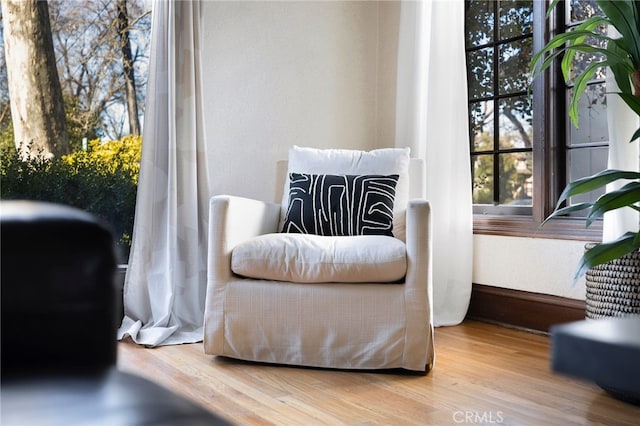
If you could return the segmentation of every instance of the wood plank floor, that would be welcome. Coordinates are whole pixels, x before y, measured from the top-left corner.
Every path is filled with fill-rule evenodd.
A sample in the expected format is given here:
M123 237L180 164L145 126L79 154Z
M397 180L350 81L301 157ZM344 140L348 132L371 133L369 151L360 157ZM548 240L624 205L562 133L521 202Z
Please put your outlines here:
M427 376L400 374L338 371L253 364L203 354L202 344L194 344L146 349L127 342L119 343L118 367L122 370L139 374L165 386L239 425L446 425L467 424L544 425L640 425L640 408L611 398L596 385L552 374L549 368L549 337L473 321L465 321L461 326L436 328L436 365Z

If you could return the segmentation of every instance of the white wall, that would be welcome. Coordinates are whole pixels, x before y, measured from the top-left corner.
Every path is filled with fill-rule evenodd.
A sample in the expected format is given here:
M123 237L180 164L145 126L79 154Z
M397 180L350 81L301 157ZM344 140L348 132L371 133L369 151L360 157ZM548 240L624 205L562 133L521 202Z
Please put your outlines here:
M486 235L474 235L474 256L473 283L487 285L584 300L585 289L584 278L579 279L574 285L573 278L578 262L584 250L585 243L581 241L562 240L539 238L522 238Z
M399 2L216 2L204 2L204 56L206 132L211 149L212 187L214 194L230 194L268 200L274 199L275 161L285 158L290 145L360 149L371 149L392 146L395 133L396 62L399 12ZM475 235L474 240L474 283L580 299L584 298L584 283L571 284L574 270L583 248L583 242L557 240Z
M274 197L275 161L286 158L288 149L291 145L361 149L371 149L383 146L378 137L378 83L379 77L378 26L379 8L377 2L205 2L203 7L204 19L204 56L206 131L211 150L210 163L213 167L212 186L214 194L226 193L269 200Z

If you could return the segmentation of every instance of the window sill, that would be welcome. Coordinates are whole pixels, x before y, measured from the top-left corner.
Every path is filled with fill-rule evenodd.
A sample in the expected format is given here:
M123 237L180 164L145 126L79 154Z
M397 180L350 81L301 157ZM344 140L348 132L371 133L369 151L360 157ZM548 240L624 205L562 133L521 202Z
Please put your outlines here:
M585 228L584 219L574 218L562 218L554 219L541 226L540 222L536 221L532 217L512 216L484 215L474 215L473 233L484 235L495 235L519 237L561 239L599 242L602 238L602 222L596 223L588 228Z

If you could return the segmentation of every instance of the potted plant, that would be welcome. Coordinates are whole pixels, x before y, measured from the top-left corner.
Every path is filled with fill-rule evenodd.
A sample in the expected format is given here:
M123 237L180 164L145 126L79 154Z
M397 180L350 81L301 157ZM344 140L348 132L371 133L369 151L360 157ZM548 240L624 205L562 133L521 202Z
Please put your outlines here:
M569 116L574 125L578 128L578 104L587 87L588 81L594 77L595 73L605 67L609 68L619 88L617 95L640 118L640 2L632 0L609 1L605 0L595 0L603 15L588 19L569 31L555 35L531 60L531 75L536 76L551 66L554 61L561 58L560 66L566 82L574 77L574 91L569 107ZM640 311L640 231L625 233L610 241L587 245L576 271L574 281L586 273L586 318L599 318L605 316L619 316ZM588 211L584 222L587 227L610 211L627 208L640 212L640 173L635 171L608 169L594 175L577 180L568 184L560 196L556 208L542 224L555 217L578 211ZM605 193L594 202L586 202L563 207L565 202L571 197L605 187L614 182L624 183L617 189L605 188ZM578 53L599 54L599 59L594 59L575 76L571 75L574 58ZM604 26L617 30L619 37L611 37L598 30ZM640 128L635 131L629 142L633 142L640 137ZM548 6L547 17L559 1L555 0Z
M531 63L531 75L536 76L548 68L556 59L561 57L561 69L566 82L571 78L572 63L577 53L600 54L601 60L593 61L575 76L573 96L569 108L569 115L574 125L578 128L578 104L588 82L600 68L609 67L619 88L617 95L640 117L640 2L633 0L610 1L606 0L594 0L604 15L592 17L569 31L555 35L542 49L533 56ZM577 180L568 184L560 196L556 208L546 220L578 211L587 210L585 222L587 227L607 212L618 209L630 208L640 212L640 172L608 169L594 175ZM621 262L625 257L634 256L640 259L640 231L624 233L614 240L590 245L580 260L574 280L587 273L587 281L597 269L609 264ZM617 181L626 182L621 188L607 191L594 202L586 202L564 207L564 202L571 197L598 189ZM603 26L614 27L621 37L615 38L597 31ZM639 269L632 274L640 301L640 276ZM559 1L553 0L548 8L547 17ZM640 137L640 128L633 135L629 143Z

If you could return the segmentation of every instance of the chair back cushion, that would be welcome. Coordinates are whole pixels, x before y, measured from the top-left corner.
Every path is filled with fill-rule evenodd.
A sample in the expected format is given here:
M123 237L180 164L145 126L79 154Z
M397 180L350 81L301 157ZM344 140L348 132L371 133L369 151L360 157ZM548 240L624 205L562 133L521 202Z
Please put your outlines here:
M405 276L407 263L405 244L397 238L377 235L333 237L292 233L276 233L262 235L248 240L236 246L232 251L231 268L235 274L250 278L303 283L326 283L330 282L353 283L390 283L397 282Z
M405 240L405 216L406 208L409 198L409 148L388 148L366 151L339 149L321 149L293 146L289 151L287 170L284 182L281 206L280 229L284 227L289 201L290 173L345 175L398 175L395 191L393 214L393 235L403 241Z

